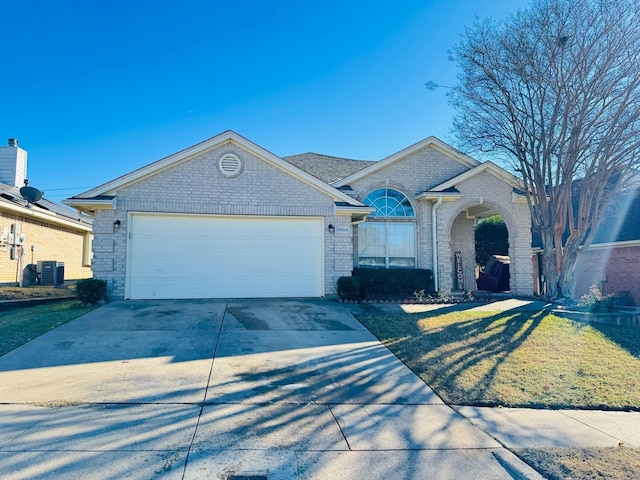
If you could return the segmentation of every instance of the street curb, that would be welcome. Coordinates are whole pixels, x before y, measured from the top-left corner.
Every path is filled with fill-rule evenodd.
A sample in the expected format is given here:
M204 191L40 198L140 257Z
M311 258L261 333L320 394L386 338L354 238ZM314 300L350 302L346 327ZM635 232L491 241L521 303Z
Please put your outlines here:
M0 311L4 311L27 306L51 303L68 300L73 300L77 298L74 296L64 296L62 297L49 297L35 298L15 300L0 300Z
M513 453L505 448L499 450L493 451L493 455L503 468L512 476L514 480L545 480L547 479Z

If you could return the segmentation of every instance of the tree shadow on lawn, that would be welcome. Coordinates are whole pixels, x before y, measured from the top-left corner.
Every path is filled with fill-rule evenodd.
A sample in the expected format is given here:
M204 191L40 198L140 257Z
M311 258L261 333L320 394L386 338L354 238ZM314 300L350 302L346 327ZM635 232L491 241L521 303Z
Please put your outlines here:
M359 320L368 328L449 404L468 404L492 406L503 404L491 390L506 360L517 351L539 326L548 311L515 310L502 312L489 316L460 321L450 320L439 321L435 319L445 313L441 310L416 314L395 315L391 321L392 325L385 326L383 321L392 319L379 314L359 316ZM458 307L449 312L461 311Z
M606 338L627 351L636 358L640 359L640 327L602 323L598 322L583 322L571 317L560 314L555 314L559 317L588 326L604 335Z

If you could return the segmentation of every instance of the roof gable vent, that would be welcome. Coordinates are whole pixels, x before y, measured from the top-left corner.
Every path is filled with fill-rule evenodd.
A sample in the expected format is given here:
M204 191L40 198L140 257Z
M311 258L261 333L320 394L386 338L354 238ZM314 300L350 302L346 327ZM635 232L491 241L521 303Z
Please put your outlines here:
M223 176L228 177L234 177L240 174L242 170L242 162L236 155L228 153L222 156L219 161L218 166L220 172Z

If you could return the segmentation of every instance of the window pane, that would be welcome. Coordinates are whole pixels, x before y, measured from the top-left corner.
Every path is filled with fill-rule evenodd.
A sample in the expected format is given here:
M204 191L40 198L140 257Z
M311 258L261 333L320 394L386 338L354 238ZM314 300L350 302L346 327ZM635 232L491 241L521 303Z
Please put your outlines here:
M415 268L415 258L397 257L389 257L389 268Z
M397 190L386 188L376 190L368 195L362 202L376 209L371 215L373 217L411 217L416 216L408 198L402 193Z
M362 267L416 268L415 251L415 223L379 222L366 222L358 225L358 265Z
M359 267L366 267L385 268L385 257L359 257Z
M410 224L404 223L400 224L396 223L387 223L387 248L388 256L392 256L397 257L401 256L406 257L415 257L415 224Z

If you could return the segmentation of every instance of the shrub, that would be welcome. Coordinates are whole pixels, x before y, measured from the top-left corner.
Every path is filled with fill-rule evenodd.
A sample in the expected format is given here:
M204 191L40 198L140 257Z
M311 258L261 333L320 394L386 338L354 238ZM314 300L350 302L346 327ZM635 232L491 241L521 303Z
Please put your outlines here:
M345 276L338 279L338 286L337 284L339 298L344 301L353 301L360 300L360 283L357 277L347 277Z
M633 297L629 291L620 291L614 296L614 300L617 305L621 307L636 307L635 301Z
M76 296L83 305L92 305L107 301L107 283L103 280L92 278L78 280L76 283Z
M427 269L393 269L371 268L359 268L354 270L354 277L358 278L361 288L361 297L368 299L385 299L402 300L416 297L414 293L419 292L423 295L431 295L434 291L434 280L432 271Z
M476 263L484 268L492 255L508 255L508 231L504 222L500 216L492 216L478 223L475 228L475 239Z
M589 289L589 293L583 295L576 305L592 312L612 312L615 308L615 300L613 295L603 295L598 287L592 284Z

